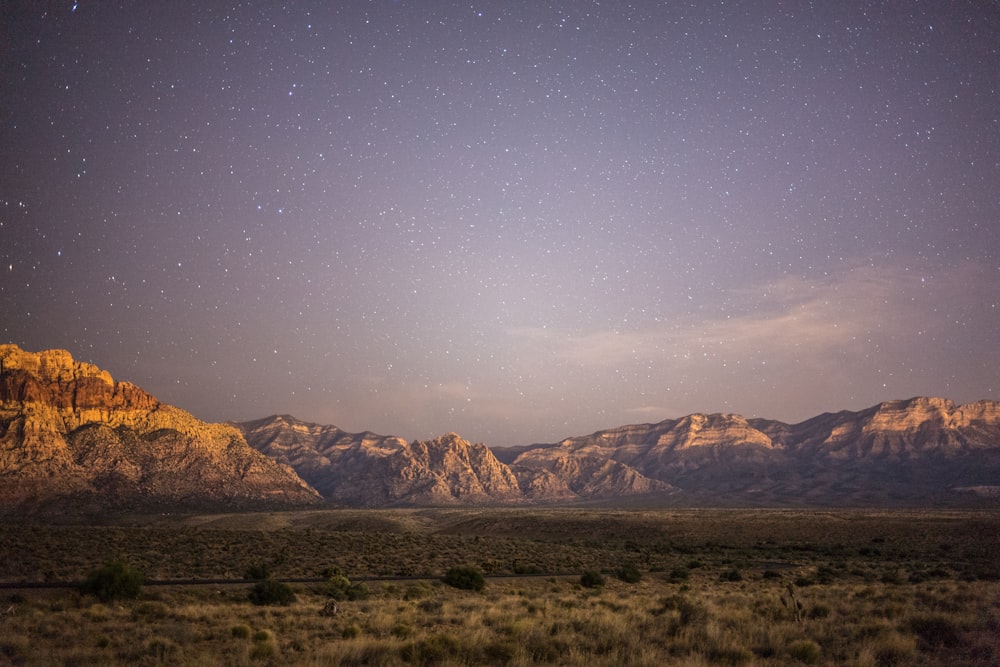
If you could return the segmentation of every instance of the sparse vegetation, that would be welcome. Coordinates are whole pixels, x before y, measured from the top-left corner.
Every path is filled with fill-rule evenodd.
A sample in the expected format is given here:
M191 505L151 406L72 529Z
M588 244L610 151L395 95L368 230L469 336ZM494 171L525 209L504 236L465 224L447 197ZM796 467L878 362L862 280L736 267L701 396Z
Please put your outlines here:
M138 597L141 591L144 579L143 574L137 569L124 560L117 559L110 562L92 572L81 585L81 592L95 596L104 603L122 599L134 599Z
M606 582L605 577L600 572L593 570L587 570L580 576L580 583L583 587L592 588L604 586Z
M627 563L618 569L616 574L619 579L627 583L637 583L642 580L642 575L637 566L632 563Z
M464 565L451 567L444 576L444 582L450 586L459 589L466 590L481 591L485 586L485 579L483 573L478 569L472 566Z
M291 604L296 601L296 595L290 586L283 582L272 579L264 579L254 584L249 594L249 598L252 603L259 606L270 605L275 605L286 606Z
M205 530L195 517L139 527L87 526L89 533L70 527L0 525L0 554L7 567L6 580L81 579L112 552L161 578L230 578L235 585L142 586L135 601L120 596L111 603L67 588L8 590L0 602L0 662L27 665L49 664L402 665L416 664L705 665L924 665L997 664L1000 658L995 638L1000 622L1000 583L990 560L998 547L1000 518L990 513L961 513L649 512L617 513L551 509L518 511L320 512L308 515L257 515L242 528L232 523ZM477 595L444 583L454 562L466 563L465 572L512 574L520 562L542 571L491 580ZM281 583L274 579L310 578L313 582L298 584L287 604L252 605L248 591ZM402 568L424 579L399 581L377 579ZM623 563L642 562L642 578L629 583ZM253 564L268 563L264 579L243 579ZM580 585L584 572L600 575L604 585L590 588ZM308 520L307 525L266 527L266 523ZM738 582L722 576L734 569L742 575ZM896 573L891 584L882 580L885 572ZM335 613L321 613L336 598ZM363 585L368 595L351 593Z

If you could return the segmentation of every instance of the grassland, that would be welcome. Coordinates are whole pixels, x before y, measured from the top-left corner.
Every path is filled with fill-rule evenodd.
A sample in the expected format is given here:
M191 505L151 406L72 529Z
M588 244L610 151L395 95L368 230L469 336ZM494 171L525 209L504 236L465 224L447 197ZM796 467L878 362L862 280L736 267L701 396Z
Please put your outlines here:
M235 515L123 517L99 526L11 523L0 526L0 583L76 582L110 559L122 559L144 571L148 581L138 599L103 603L72 588L10 588L0 591L0 664L50 665L199 664L242 665L765 665L998 665L1000 654L1000 514L993 512L702 510L627 510L547 509L332 511ZM249 583L153 586L156 580L240 580L249 568L263 564L279 579L291 580L298 599L289 606L255 606L248 601ZM370 595L340 600L334 616L320 613L335 590L323 575L333 570L367 586ZM454 565L472 565L490 577L482 592L459 590L441 583L442 575ZM594 587L580 585L583 572L603 572L605 584Z

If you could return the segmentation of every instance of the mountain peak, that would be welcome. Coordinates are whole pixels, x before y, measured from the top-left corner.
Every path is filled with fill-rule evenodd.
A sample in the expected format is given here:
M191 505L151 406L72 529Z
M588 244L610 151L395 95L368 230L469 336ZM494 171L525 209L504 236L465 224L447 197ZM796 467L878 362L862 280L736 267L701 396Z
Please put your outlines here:
M3 481L0 504L28 507L41 504L83 507L96 510L129 507L172 506L257 507L314 503L319 497L294 474L249 447L238 430L229 425L204 423L183 410L162 403L132 383L114 381L109 373L91 364L77 361L65 350L26 352L15 345L1 345L0 350L0 477Z

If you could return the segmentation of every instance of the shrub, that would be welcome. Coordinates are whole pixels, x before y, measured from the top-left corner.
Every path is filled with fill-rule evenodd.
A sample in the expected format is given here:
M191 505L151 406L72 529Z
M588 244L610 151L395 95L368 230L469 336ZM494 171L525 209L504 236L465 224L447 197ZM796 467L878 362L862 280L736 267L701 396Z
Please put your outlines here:
M251 635L252 632L250 627L244 624L236 625L231 628L231 633L232 637L239 639L248 639Z
M781 574L777 570L771 569L766 569L763 573L762 578L767 580L776 579L781 579Z
M249 598L252 603L256 605L271 605L286 606L292 603L296 600L296 596L293 590L285 583L272 579L266 579L256 583L251 590L249 594Z
M810 608L807 614L808 618L812 619L827 618L831 613L831 608L827 605L821 603L817 603Z
M179 646L169 638L161 637L152 637L146 644L145 650L147 655L151 656L155 662L165 662L179 652Z
M879 667L895 667L911 664L916 654L915 642L913 638L901 636L895 632L876 639L870 651L875 663Z
M456 638L447 634L436 634L404 646L401 650L401 657L407 662L424 665L441 663L451 657L457 655L460 649L460 644Z
M123 560L116 560L109 563L91 573L81 585L80 590L85 594L92 594L104 603L119 599L136 599L140 594L144 578L142 573Z
M726 581L735 582L742 581L743 578L741 572L737 568L733 568L723 573L720 576L720 581Z
M626 563L617 572L617 577L624 582L629 583L636 583L640 581L642 577L641 573L637 567L637 566L631 563Z
M690 572L687 567L679 566L680 567L675 567L668 573L668 580L672 583L676 583L686 581L688 581L690 577Z
M271 569L268 564L261 562L250 565L246 570L244 574L244 580L262 581L271 578Z
M747 648L739 647L724 647L707 650L707 653L712 662L725 665L739 665L753 660L754 656L753 652Z
M942 614L928 614L914 617L910 619L910 628L922 641L932 648L955 647L961 643L960 629L952 619Z
M605 577L600 573L593 570L588 570L583 573L580 579L580 584L585 587L590 588L599 587L605 585Z
M819 661L821 653L821 648L816 642L806 639L794 641L789 647L789 652L790 656L799 661L808 664L815 664Z
M482 591L485 586L485 579L483 573L474 566L465 566L455 566L449 569L445 575L444 582L452 587L464 590Z
M369 587L364 583L352 584L348 578L339 573L328 575L328 581L324 588L324 592L329 596L336 600L345 600L352 601L368 599L371 594Z

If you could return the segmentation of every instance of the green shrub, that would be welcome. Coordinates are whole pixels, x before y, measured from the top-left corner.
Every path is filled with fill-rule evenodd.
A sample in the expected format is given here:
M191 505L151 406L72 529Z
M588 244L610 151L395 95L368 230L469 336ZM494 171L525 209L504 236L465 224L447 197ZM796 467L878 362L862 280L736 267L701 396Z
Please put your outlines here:
M681 566L672 568L668 575L668 580L672 583L676 583L688 581L690 577L690 570L686 567Z
M270 605L287 606L296 601L296 596L293 590L285 583L272 579L266 579L256 583L251 590L249 594L249 598L252 603L256 605Z
M338 571L338 573L329 575L328 580L323 589L328 596L336 600L345 600L352 601L368 599L371 595L369 587L364 583L353 584L349 579Z
M138 597L141 591L144 578L142 573L123 560L117 560L108 563L90 574L80 587L81 593L94 595L104 603L119 599L134 599Z
M445 575L444 582L452 587L464 590L482 591L485 586L485 579L483 573L473 566L464 565L451 567Z
M724 581L737 582L743 579L741 572L737 568L733 568L728 570L720 575L720 581Z
M248 639L251 635L252 632L250 627L244 624L232 626L231 631L232 637L239 639Z
M585 587L590 588L599 587L605 585L605 577L600 573L593 570L588 570L583 573L580 579L580 584Z
M791 657L806 664L815 664L819 662L821 654L821 648L816 642L806 639L794 641L789 647L789 653Z

